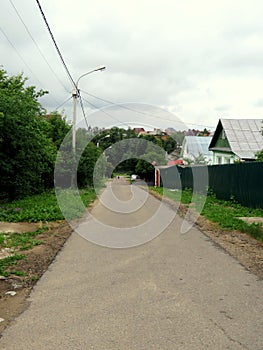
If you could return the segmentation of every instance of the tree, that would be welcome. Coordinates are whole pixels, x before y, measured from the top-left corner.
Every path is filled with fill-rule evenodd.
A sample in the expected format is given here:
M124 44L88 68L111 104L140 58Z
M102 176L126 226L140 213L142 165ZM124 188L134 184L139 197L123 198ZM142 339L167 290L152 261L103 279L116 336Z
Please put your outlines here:
M43 117L47 122L47 128L46 133L47 135L51 140L58 150L65 137L70 130L71 127L69 125L66 121L65 117L62 116L55 111L50 114Z
M256 160L262 162L263 160L263 150L262 150L256 153ZM263 137L263 128L262 126L262 130L261 133Z
M89 142L81 155L78 165L77 175L78 185L79 187L94 186L93 177L96 182L97 186L104 175L106 171L106 160L104 156L101 156L102 152L100 148L96 147L92 142ZM95 163L98 161L98 164Z
M10 200L16 198L40 192L50 185L50 180L52 176L56 152L56 148L51 140L46 133L48 126L47 122L43 117L44 111L37 99L47 93L41 90L37 92L33 86L25 86L26 80L22 75L12 76L9 77L3 69L0 69L0 169L1 173L0 184L0 192Z
M263 162L263 150L262 150L258 152L257 152L256 156L256 160L260 162Z
M200 153L196 156L193 155L192 158L185 158L183 159L186 163L190 165L191 164L200 165L204 165L208 164L208 162L206 158L203 154L199 152Z

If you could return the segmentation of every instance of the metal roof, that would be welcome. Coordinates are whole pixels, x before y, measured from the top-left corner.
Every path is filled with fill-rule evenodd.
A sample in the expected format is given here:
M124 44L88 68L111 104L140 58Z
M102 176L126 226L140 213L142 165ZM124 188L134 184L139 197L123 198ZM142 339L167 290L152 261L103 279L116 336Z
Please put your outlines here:
M238 156L243 159L254 159L257 152L263 149L263 143L262 128L263 126L262 119L220 119L223 128L227 139L231 148L232 152Z
M208 157L212 157L212 153L208 148L212 138L211 136L185 136L182 147L186 146L184 144L188 145L187 146L188 151L187 153L195 157L196 157L200 154L201 154Z

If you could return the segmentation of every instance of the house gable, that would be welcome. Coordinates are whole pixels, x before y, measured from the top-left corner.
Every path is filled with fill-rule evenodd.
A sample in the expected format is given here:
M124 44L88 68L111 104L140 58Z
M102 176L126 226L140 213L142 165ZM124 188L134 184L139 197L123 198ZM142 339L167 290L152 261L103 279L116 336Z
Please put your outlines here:
M256 156L255 155L259 150L263 149L262 123L262 119L220 119L213 137L211 142L209 146L209 150L213 151L214 155L213 160L215 161L216 156L220 158L219 152L223 152L226 153L226 158L230 154L234 155L234 159L250 160L254 160Z
M228 151L231 150L230 145L226 136L225 130L223 129L222 129L217 140L216 139L215 148L223 150L224 149Z

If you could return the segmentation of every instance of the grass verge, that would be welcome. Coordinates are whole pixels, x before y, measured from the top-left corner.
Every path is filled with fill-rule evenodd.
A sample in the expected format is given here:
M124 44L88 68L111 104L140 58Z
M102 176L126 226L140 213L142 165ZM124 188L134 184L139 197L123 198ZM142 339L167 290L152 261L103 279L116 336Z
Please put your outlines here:
M0 202L0 221L15 222L25 222L52 221L63 220L64 218L57 201L56 193L52 192L46 192L44 193L24 198L24 199L14 201L10 203L8 202ZM96 192L92 189L87 189L83 190L80 190L78 196L80 195L81 201L83 202L82 209L81 213L79 209L74 211L74 202L71 206L72 210L73 210L72 217L79 217L83 212L83 204L85 207L96 198Z
M244 207L234 201L226 201L217 199L214 195L208 195L206 198L202 195L197 194L194 201L195 207L200 213L203 216L207 219L218 224L222 229L229 230L236 230L247 233L256 239L263 242L263 226L257 223L249 224L238 218L239 217L263 217L263 210ZM152 187L151 189L161 195L169 198L177 202L179 202L187 206L192 202L193 195L191 190L175 191L163 188L156 188ZM203 207L202 203L205 203ZM201 210L198 210L200 206Z

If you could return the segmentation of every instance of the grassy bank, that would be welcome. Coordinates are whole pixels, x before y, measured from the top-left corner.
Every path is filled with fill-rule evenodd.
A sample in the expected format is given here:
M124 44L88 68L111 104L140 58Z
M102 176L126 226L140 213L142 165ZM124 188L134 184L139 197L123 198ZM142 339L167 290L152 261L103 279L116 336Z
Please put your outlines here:
M247 233L258 240L263 242L263 230L262 225L256 223L250 224L246 223L237 217L263 217L263 210L244 207L234 201L225 201L217 199L214 195L208 195L206 198L201 195L195 195L195 200L193 200L195 207L201 214L203 216L209 220L218 224L223 230L236 230ZM154 191L177 202L179 202L187 206L192 202L192 193L190 190L178 191L173 191L168 189L158 188L150 188ZM205 202L203 209L201 204Z
M15 222L29 222L48 221L52 221L63 220L64 218L57 201L57 198L55 192L46 192L44 193L24 198L25 199L18 200L11 202L0 202L0 221ZM96 198L96 192L92 189L87 189L83 190L80 190L80 197L85 207ZM77 210L79 211L72 214L77 217L81 215L81 210Z

